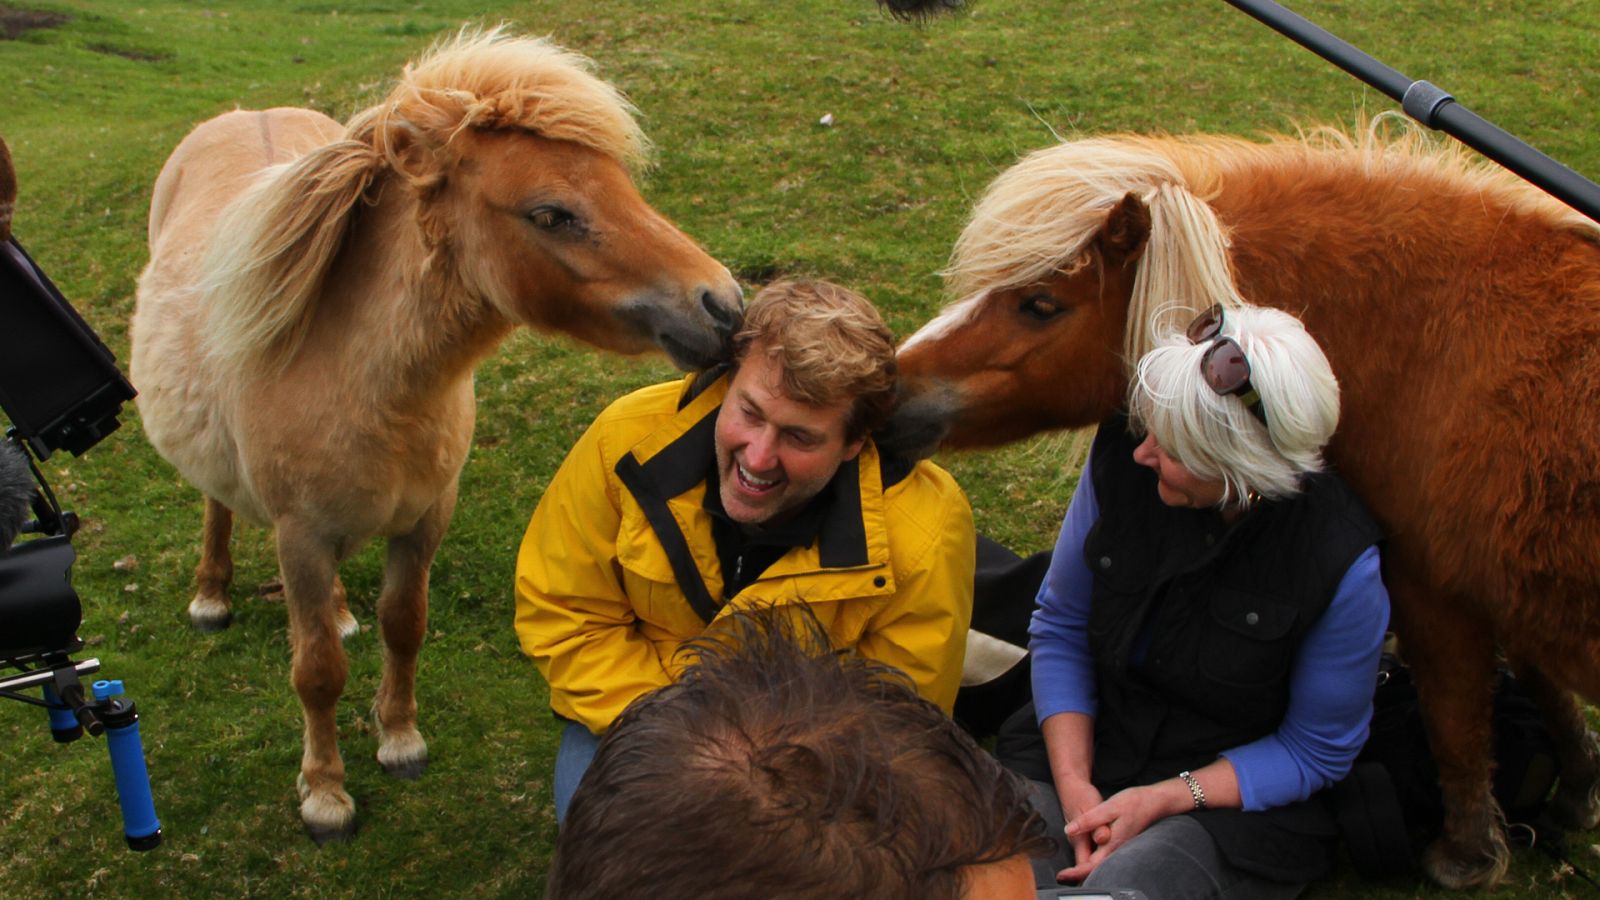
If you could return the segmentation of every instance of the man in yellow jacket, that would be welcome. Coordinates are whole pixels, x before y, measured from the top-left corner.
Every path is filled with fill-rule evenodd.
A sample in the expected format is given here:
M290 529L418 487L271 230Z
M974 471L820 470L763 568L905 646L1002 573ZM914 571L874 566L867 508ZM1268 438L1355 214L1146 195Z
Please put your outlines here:
M959 686L972 604L976 538L969 504L950 474L928 461L908 463L880 455L869 435L893 406L893 337L865 298L826 282L785 282L764 288L749 305L730 369L645 388L618 400L599 416L569 454L542 498L524 536L516 568L516 632L548 683L554 712L566 721L556 764L555 788L558 822L606 727L634 699L673 680L678 645L712 627L733 608L806 604L837 646L900 668L920 693L949 712Z

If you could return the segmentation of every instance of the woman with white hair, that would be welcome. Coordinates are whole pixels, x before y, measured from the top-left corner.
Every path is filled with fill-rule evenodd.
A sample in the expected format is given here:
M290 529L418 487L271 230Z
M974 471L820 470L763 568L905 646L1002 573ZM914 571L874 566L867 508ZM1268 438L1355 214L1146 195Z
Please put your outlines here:
M1388 598L1379 576L1378 528L1343 480L1324 470L1322 450L1337 426L1340 391L1324 354L1295 317L1269 308L1212 308L1181 334L1168 335L1138 363L1125 414L1102 423L1066 517L1030 628L1035 715L1045 752L1014 767L1052 787L1035 789L1045 812L1063 816L1070 863L1057 877L1091 887L1143 890L1147 897L1291 897L1326 871L1336 829L1316 793L1346 775L1367 736L1375 674L1388 617Z

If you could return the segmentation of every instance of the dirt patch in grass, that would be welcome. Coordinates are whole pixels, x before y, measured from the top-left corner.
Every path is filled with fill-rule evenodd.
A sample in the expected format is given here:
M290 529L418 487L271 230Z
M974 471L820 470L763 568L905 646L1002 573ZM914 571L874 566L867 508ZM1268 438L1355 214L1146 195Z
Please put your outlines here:
M88 50L98 53L116 56L135 61L144 62L155 62L164 61L171 58L171 54L154 52L104 43L93 43L86 45Z
M58 27L71 19L68 15L55 12L17 8L6 4L0 4L0 40L15 40L30 31Z

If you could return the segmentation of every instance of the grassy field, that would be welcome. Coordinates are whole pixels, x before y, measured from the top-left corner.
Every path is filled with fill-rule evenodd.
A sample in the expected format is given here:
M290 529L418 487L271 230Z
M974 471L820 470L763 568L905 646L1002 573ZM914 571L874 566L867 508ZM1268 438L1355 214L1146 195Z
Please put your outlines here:
M1349 124L1392 104L1217 0L980 0L967 11L919 26L893 22L867 0L498 2L355 0L349 2L12 0L0 4L0 34L28 22L47 25L0 40L0 81L10 89L0 120L20 175L16 233L124 363L150 187L166 154L197 121L238 106L309 105L342 119L375 99L402 62L460 23L506 21L586 53L635 101L660 152L643 192L752 287L780 274L821 274L861 288L905 335L943 302L938 272L976 194L1020 154L1064 136L1130 129L1254 134L1327 121ZM138 703L165 845L146 855L125 851L102 741L53 746L40 710L0 703L0 890L8 896L300 896L539 895L555 830L547 781L556 742L543 684L511 635L510 564L525 521L569 444L609 398L672 373L659 359L618 361L555 339L520 333L479 372L479 423L454 524L433 571L431 625L419 676L420 721L434 761L419 782L393 782L379 772L367 712L380 664L375 632L350 639L351 676L340 714L342 744L363 827L354 840L317 849L300 831L293 784L299 753L299 709L289 685L284 608L252 590L275 574L269 534L246 527L237 538L236 624L218 635L192 633L183 612L197 555L200 499L147 445L131 408L120 431L82 458L53 457L45 469L64 502L85 518L74 577L86 609L81 636ZM1444 86L1474 110L1591 177L1600 176L1600 0L1386 0L1296 3L1297 9L1411 76ZM1063 439L1046 438L1000 451L945 459L970 492L981 528L1024 551L1049 546L1075 477ZM1522 853L1501 897L1543 897L1583 891L1536 854ZM344 569L354 613L370 625L382 557L370 548ZM1434 895L1420 880L1365 885L1346 871L1313 898ZM1592 834L1573 836L1579 862L1600 869Z

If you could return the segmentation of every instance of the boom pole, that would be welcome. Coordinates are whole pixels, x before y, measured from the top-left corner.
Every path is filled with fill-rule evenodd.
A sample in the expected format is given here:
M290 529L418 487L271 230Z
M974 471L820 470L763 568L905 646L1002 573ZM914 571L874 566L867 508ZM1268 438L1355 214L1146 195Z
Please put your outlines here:
M1267 0L1225 0L1232 5L1400 103L1405 113L1425 126L1446 133L1503 166L1592 219L1600 223L1600 186L1466 108L1447 92L1424 80L1413 80L1278 3Z

